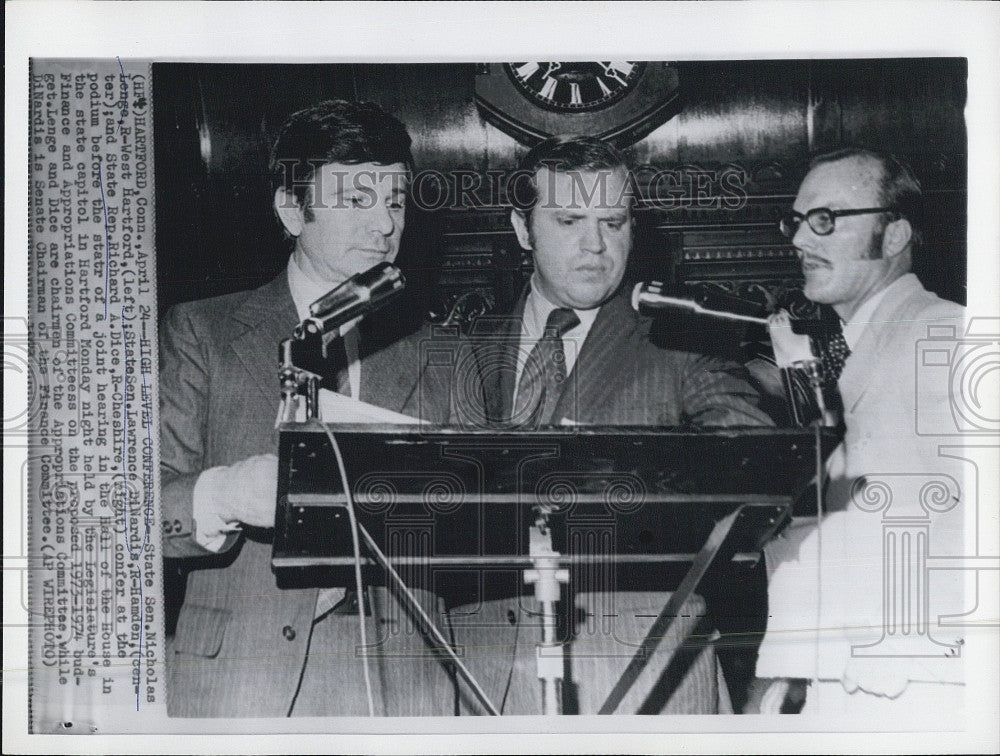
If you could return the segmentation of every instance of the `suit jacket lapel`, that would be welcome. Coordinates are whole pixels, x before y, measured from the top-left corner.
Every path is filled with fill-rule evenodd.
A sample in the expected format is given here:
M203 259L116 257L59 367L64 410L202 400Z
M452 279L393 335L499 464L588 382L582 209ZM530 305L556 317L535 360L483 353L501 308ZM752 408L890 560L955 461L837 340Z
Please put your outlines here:
M267 402L276 406L278 398L277 364L279 343L291 335L298 318L288 285L286 273L282 273L268 284L252 292L232 314L232 318L244 328L232 339L232 347L251 379L246 385L255 385ZM419 346L415 339L403 339L383 348L381 343L368 334L362 320L359 350L361 362L360 400L399 412L416 387L419 373Z
M255 384L270 404L278 405L278 346L282 340L289 337L298 321L297 315L288 286L286 273L282 273L269 283L251 293L232 314L232 319L246 328L232 339L231 346L251 379L248 384Z
M394 411L401 411L408 400L417 388L421 369L419 341L412 338L403 338L386 347L370 353L364 344L371 344L371 338L362 326L360 352L361 360L360 400Z
M486 416L496 423L508 422L512 414L517 362L523 313L529 288L525 287L519 299L509 314L497 317L485 317L477 319L473 325L472 346L476 367L483 387Z
M871 317L871 322L864 330L855 348L847 359L838 384L846 412L852 411L871 385L885 348L899 326L900 312L913 295L923 290L915 275L908 274L888 290Z
M644 339L648 329L648 321L639 318L630 305L627 297L618 294L602 306L577 356L573 370L567 379L552 418L554 423L566 418L579 422L586 420L588 406L599 406L613 397L622 381L627 378L627 366L634 368L637 364L632 355L635 345Z

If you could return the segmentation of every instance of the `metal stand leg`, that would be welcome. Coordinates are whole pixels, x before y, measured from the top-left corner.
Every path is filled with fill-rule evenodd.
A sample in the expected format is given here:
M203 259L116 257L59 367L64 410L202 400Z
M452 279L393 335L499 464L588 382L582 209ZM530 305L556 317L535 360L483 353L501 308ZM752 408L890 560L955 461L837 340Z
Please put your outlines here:
M540 603L543 622L543 638L536 648L538 675L543 684L543 715L557 715L561 713L561 684L563 677L563 649L557 638L557 624L556 605L559 599L560 583L568 583L569 571L558 566L559 553L552 549L550 532L541 524L531 528L529 538L529 553L535 568L524 571L524 583L534 584L536 598Z
M696 556L691 567L680 584L656 619L624 672L599 710L598 714L613 714L652 656L686 601L694 592L707 572L720 557L727 559L731 558L733 549L728 547L735 524L742 514L743 507L739 507L715 525L705 544Z

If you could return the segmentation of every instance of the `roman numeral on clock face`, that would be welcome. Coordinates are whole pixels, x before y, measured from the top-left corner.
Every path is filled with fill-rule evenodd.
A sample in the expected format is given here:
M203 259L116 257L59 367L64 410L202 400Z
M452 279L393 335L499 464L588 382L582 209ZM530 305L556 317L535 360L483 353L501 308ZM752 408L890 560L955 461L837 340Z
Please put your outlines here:
M570 112L594 111L606 108L624 97L636 87L646 64L634 62L517 62L505 64L508 74L516 87L536 104L550 110Z
M546 78L544 84L539 92L540 96L551 101L555 92L558 82L555 78Z
M617 81L623 86L627 84L627 78L632 72L634 68L633 64L626 62L610 62L601 64L604 69L605 75Z
M539 64L535 62L527 62L516 69L517 75L523 80L527 80L539 70Z

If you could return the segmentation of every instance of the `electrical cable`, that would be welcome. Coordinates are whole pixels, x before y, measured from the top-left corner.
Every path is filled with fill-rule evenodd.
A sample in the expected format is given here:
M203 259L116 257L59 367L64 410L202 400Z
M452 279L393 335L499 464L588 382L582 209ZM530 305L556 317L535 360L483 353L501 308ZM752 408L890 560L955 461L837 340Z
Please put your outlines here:
M813 689L817 691L820 677L819 662L819 635L821 631L822 603L822 530L823 506L823 466L821 440L822 416L814 422L816 471L817 529L817 565L816 576L817 584L816 589L817 603L816 616L817 640L815 648Z
M360 547L358 535L359 527L356 517L348 478L340 449L335 437L326 425L319 420L309 421L318 423L326 433L330 441L337 464L346 501L346 508L350 524L354 562L355 587L357 595L362 657L363 661L363 671L369 716L374 718L375 710L369 663L367 636L365 621L365 597L361 572L361 560Z
M477 696L492 716L499 716L499 711L447 641L412 593L368 532L362 525L358 524L358 529L380 564L385 567L401 591L412 608L426 625L428 631L456 665L463 676L473 689Z
M363 596L361 584L360 552L358 535L361 535L378 562L384 567L400 590L405 600L425 624L427 631L451 659L490 715L499 716L499 711L428 615L368 532L356 519L353 499L342 455L336 438L327 425L317 420L329 438L337 463L345 496L352 535L355 565L355 576L359 598ZM362 599L359 603L359 610L362 626L362 644L365 648L364 652L366 689L369 697L369 714L374 717L374 704L372 698L370 678L368 667L367 644L364 626L364 607Z

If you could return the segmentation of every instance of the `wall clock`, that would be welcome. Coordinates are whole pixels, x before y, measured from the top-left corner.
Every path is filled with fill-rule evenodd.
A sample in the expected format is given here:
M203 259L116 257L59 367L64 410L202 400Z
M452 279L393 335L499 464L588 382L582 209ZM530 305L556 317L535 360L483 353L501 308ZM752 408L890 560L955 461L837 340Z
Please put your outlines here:
M678 112L680 108L677 70L662 62L618 62L516 62L483 64L477 72L475 90L477 107L487 121L529 147L553 134L578 133L598 136L625 147L639 140Z

